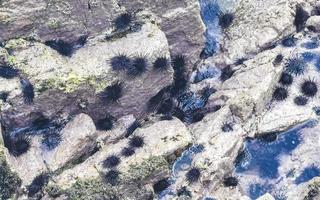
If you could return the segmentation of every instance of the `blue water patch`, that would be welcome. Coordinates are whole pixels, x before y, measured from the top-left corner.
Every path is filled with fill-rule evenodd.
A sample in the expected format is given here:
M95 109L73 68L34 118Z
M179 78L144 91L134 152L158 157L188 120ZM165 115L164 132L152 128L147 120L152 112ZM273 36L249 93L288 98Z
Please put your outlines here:
M303 136L301 130L305 128L310 128L315 126L318 122L316 120L312 120L305 123L283 133L271 133L256 139L248 139L245 141L244 150L237 156L235 164L236 174L244 181L249 181L249 185L247 189L247 194L250 198L255 199L268 192L272 194L277 200L287 199L286 194L286 188L278 188L277 184L285 178L279 176L280 157L287 155L289 156L296 147L303 144ZM295 183L298 184L309 180L316 176L320 176L320 168L312 166L305 169L297 179L296 177ZM295 177L295 170L291 169L286 173L285 177ZM260 178L258 179L247 180L246 174L255 175Z
M211 91L208 92L210 93L206 93L199 97L192 92L188 91L181 95L177 98L178 102L178 107L184 112L188 112L196 110L204 107L205 106L210 95L216 91L214 89L210 90L210 89L207 89Z
M217 0L200 0L201 10L201 16L203 21L207 28L206 32L205 33L206 42L205 43L205 47L202 54L204 54L203 58L206 58L212 56L218 49L218 43L217 36L219 33L220 27L219 29L218 21L218 17L220 10L219 6L216 1Z
M265 178L274 179L278 177L278 172L279 162L278 158L280 154L285 153L289 153L297 147L300 143L300 139L299 132L295 129L294 129L282 134L278 135L273 133L258 139L248 139L245 143L245 154L249 154L247 155L239 154L238 158L238 162L244 162L240 159L248 158L250 160L246 160L246 164L244 166L243 164L237 165L236 172L239 173L251 170L257 171L261 178ZM239 158L240 155L244 158ZM273 142L272 138L275 137Z
M219 77L219 76L221 72L216 68L212 67L208 67L208 68L197 70L195 75L194 78L193 82L196 83L198 83L206 79L217 77Z
M299 177L296 178L295 183L296 184L298 184L306 182L314 178L315 177L320 176L320 168L315 166L310 166L306 168L305 168L302 173L301 173Z
M317 116L320 116L320 107L313 107L313 110Z
M320 71L320 57L317 57L316 59L315 66L318 71Z
M303 47L307 49L315 49L319 47L319 42L318 38L312 38L311 40L307 42L302 44L302 48Z
M296 39L292 36L288 36L290 37L284 38L281 42L281 44L285 47L294 47L296 44Z
M249 187L249 197L252 199L256 199L268 192L272 190L272 186L268 184L263 184L265 185L259 184L258 184L254 183L256 184L251 184Z
M198 144L192 146L183 152L179 158L177 159L173 165L172 170L172 174L170 178L169 179L170 184L173 184L176 180L179 173L179 172L184 171L186 167L190 167L192 164L193 159L194 155L199 153L203 152L204 148L204 146L200 144ZM161 199L167 197L165 196L172 195L176 195L176 191L172 190L169 185L169 187L168 188L160 193L159 192L158 199Z
M316 54L311 52L305 52L301 54L303 59L304 59L305 62L309 62L313 61L316 57Z

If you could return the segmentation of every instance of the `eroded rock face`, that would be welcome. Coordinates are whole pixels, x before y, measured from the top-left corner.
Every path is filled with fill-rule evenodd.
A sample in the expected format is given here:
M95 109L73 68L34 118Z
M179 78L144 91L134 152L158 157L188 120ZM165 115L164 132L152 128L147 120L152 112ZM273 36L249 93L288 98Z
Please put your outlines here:
M139 118L145 116L147 112L147 100L159 92L162 88L171 84L173 76L172 69L162 71L154 70L152 64L158 56L162 56L170 58L168 44L164 33L152 24L148 23L143 26L139 32L129 34L125 37L114 41L103 41L89 40L85 46L74 53L71 58L60 55L53 49L40 43L22 40L12 41L6 44L14 49L11 59L15 67L19 69L22 76L26 77L34 85L35 97L32 104L26 104L22 96L20 88L15 84L11 84L19 81L18 78L6 80L1 78L4 84L13 85L5 90L10 92L7 106L3 106L2 113L2 117L3 125L10 129L20 127L26 126L40 113L49 118L53 117L59 112L71 114L77 114L80 112L86 112L95 120L105 117L106 112L117 118L129 114L133 114ZM147 60L147 68L145 73L137 77L130 77L125 72L113 70L110 63L112 58L120 54L125 54L129 56L144 56ZM120 98L115 102L105 100L101 97L106 87L116 85L118 82L122 87Z

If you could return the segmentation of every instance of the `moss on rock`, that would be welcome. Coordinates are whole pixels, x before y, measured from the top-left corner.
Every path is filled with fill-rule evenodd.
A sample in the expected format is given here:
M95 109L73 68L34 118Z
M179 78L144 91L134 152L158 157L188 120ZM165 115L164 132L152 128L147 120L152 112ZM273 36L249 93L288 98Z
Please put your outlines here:
M131 180L132 182L137 181L144 181L149 179L153 176L159 173L167 172L168 173L170 172L169 165L167 161L164 157L160 156L153 156L155 157L151 157L136 165L130 165L130 168L127 173L122 176L122 180Z
M26 40L21 38L16 38L18 39L13 39L8 41L5 46L6 49L15 50L22 48L24 48L28 46L29 44L30 43Z
M4 199L3 200L11 198L15 193L17 193L18 188L21 186L21 180L16 173L12 172L9 167L5 159L5 157L3 151L0 146L0 199Z
M65 192L67 196L68 196L70 200L86 200L107 199L111 199L116 196L117 192L115 188L105 184L104 185L103 181L99 178L96 179L80 180L75 183L71 188L66 191Z

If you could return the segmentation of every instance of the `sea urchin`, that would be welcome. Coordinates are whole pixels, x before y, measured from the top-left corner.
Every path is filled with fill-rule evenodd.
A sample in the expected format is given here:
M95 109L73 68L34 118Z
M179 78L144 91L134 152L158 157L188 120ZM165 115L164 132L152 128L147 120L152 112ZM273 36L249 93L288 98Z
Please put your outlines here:
M200 177L201 174L200 169L199 169L195 167L191 168L186 174L186 178L189 183L193 183L198 181Z
M287 98L288 96L288 92L286 88L282 87L278 87L274 90L273 97L274 99L278 101L281 101Z
M318 88L317 83L314 81L310 79L309 80L305 80L301 85L301 91L305 96L309 97L313 97L317 94Z

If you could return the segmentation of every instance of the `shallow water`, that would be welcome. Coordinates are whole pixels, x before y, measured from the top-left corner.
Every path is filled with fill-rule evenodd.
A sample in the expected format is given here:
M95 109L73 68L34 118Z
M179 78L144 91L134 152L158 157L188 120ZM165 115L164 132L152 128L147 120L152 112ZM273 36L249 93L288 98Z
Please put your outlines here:
M298 156L297 158L294 151L305 148L309 143L312 134L306 133L302 130L315 126L318 122L312 121L308 122L293 128L285 132L277 134L271 134L262 138L254 139L248 139L245 143L245 148L238 156L235 164L236 168L235 174L239 179L240 186L243 190L250 198L255 199L267 192L271 193L276 199L286 199L286 195L290 188L294 188L297 185L308 181L315 177L320 175L320 166L318 162L320 154L318 158L308 157L315 154L307 154ZM314 160L315 162L304 167L299 165L306 163L305 160L311 161ZM288 167L288 161L293 161L294 165Z

